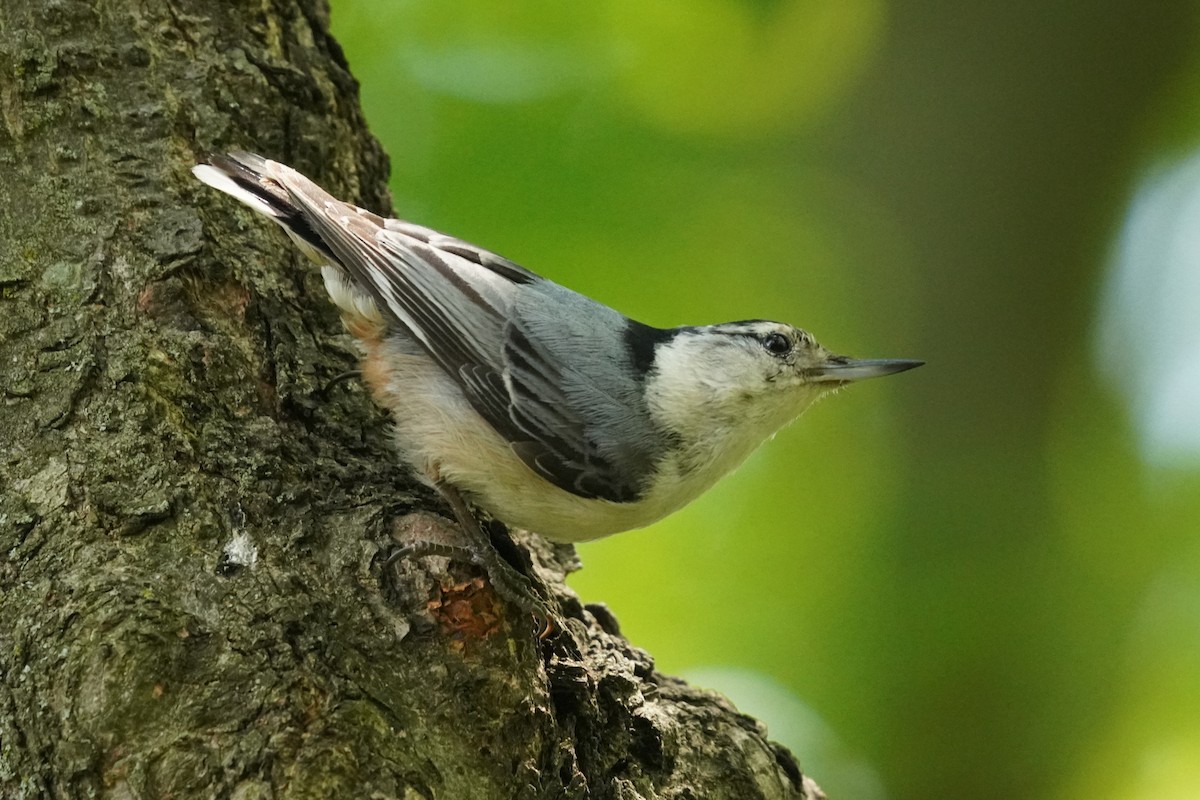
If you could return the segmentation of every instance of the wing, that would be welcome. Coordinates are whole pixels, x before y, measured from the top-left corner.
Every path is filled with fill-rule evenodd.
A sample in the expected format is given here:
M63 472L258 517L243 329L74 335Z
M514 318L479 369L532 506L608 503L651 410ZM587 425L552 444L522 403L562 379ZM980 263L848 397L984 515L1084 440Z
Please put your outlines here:
M535 293L538 301L553 303L570 293L574 307L561 308L564 317L580 310L579 302L591 303L486 250L421 227L381 217L336 200L294 171L270 161L268 175L289 191L308 226L341 266L374 300L382 312L404 328L459 385L474 409L507 441L521 460L550 483L581 497L629 503L640 495L650 463L644 458L624 458L598 441L578 391L569 394L564 387L586 386L589 377L554 357L553 342L540 341L522 317L523 293ZM598 306L623 325L625 320L606 307Z

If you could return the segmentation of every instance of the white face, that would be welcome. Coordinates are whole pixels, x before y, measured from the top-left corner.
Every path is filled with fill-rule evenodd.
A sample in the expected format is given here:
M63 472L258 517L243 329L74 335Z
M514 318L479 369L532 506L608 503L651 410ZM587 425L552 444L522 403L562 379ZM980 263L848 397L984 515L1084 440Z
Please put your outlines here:
M823 395L851 382L894 373L917 366L922 362L903 360L855 360L829 353L807 332L779 322L748 321L679 330L673 338L656 349L654 366L646 383L646 396L655 420L687 441L699 442L727 435L760 441L792 421Z
M657 417L677 431L704 435L715 427L760 428L763 439L795 418L824 392L836 388L837 384L820 380L820 368L829 363L831 355L806 332L786 324L764 321L747 321L684 330L658 351L649 394Z
M818 370L829 362L831 354L807 332L783 323L764 321L750 321L721 324L698 329L689 349L707 364L707 378L712 388L717 389L723 383L745 394L754 395L778 392L820 382Z
M820 397L850 382L893 373L916 366L921 362L900 360L855 360L831 354L808 333L789 325L765 321L750 321L679 330L656 349L654 363L646 381L646 398L652 418L674 437L670 463L663 466L662 486L700 491L741 463L759 444L800 415Z
M653 419L676 437L673 466L679 479L707 485L742 462L759 444L802 413L823 394L839 384L821 380L823 366L833 357L807 333L781 322L749 321L682 330L657 350L653 369L647 379L646 396Z

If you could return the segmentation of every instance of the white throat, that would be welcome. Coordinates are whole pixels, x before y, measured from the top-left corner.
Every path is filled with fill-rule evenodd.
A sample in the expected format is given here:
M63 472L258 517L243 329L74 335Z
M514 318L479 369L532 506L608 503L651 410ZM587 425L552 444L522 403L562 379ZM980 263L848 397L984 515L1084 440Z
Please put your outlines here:
M656 354L655 368L648 377L646 387L650 413L657 423L677 438L678 451L675 460L679 479L689 481L694 478L710 485L742 463L759 445L797 417L824 393L820 386L795 381L747 381L738 359L706 343L704 337L684 334L661 346ZM757 369L753 363L746 361L746 367Z

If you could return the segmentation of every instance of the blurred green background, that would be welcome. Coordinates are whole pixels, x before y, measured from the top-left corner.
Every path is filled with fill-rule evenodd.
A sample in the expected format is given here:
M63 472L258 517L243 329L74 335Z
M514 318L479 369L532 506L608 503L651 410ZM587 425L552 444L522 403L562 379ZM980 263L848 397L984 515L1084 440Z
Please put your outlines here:
M608 602L631 640L656 655L660 668L718 689L764 720L832 796L857 800L925 798L1200 798L1200 16L1194 2L960 3L941 0L597 0L587 4L526 0L333 0L334 29L360 82L370 124L392 156L394 197L400 215L479 243L646 322L663 326L762 317L796 322L836 350L860 356L925 358L922 370L854 387L811 411L705 498L657 527L580 547L587 568L571 580L586 600Z

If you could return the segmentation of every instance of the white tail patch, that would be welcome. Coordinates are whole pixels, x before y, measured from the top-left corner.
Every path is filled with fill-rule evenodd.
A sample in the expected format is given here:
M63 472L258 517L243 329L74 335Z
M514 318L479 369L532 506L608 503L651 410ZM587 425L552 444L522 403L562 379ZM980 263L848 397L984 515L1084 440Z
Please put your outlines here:
M192 171L195 176L204 183L233 197L257 212L274 219L279 219L279 214L273 206L262 198L238 184L224 172L208 164L201 164L193 167Z

